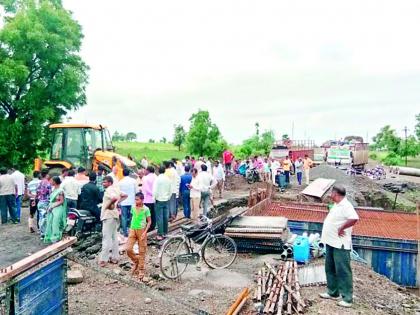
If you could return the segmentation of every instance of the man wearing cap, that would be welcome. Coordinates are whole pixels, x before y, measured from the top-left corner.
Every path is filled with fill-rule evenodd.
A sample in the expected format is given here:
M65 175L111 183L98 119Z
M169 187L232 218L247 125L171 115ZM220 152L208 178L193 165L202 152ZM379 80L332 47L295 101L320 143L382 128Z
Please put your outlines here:
M352 272L350 262L350 254L352 247L351 235L353 226L360 219L354 208L346 197L346 190L343 186L335 185L332 190L331 197L334 203L325 220L323 226L321 240L326 246L325 267L327 282L327 292L319 294L321 298L338 300L341 294L342 299L337 305L344 307L351 307L353 300L353 289Z

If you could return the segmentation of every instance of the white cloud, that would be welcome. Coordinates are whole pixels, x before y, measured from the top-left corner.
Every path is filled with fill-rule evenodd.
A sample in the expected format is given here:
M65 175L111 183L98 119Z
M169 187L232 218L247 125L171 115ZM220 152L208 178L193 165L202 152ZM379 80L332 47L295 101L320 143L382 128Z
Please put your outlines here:
M190 114L199 108L208 109L228 141L238 143L254 131L254 122L259 121L262 128L274 128L279 136L286 132L290 134L293 121L295 137L310 136L319 142L336 136L341 137L347 134L372 135L383 125L390 124L399 130L405 125L413 125L420 97L420 43L416 40L420 24L420 2L416 1L248 1L122 1L66 0L64 5L70 9L83 27L85 37L82 54L91 68L88 92L88 105L72 115L74 120L106 123L113 130L137 132L141 139L171 137L174 122L187 125Z

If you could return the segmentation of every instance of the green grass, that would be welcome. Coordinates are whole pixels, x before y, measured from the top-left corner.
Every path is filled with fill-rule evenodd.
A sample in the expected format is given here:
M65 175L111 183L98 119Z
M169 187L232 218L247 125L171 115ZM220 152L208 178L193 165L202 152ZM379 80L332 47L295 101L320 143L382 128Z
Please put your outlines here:
M177 147L172 144L166 143L153 143L131 142L114 142L116 149L117 153L126 156L130 155L136 159L134 160L140 161L145 155L149 161L153 163L158 164L165 160L176 158L183 159L187 154L182 147L180 152Z
M407 167L420 168L420 156L418 156L414 158L412 157L408 157L407 160ZM389 152L383 151L376 151L370 153L375 153L377 157L375 160L380 161L384 158L385 158L388 153ZM401 163L400 161L399 166L405 166L405 159L403 156Z

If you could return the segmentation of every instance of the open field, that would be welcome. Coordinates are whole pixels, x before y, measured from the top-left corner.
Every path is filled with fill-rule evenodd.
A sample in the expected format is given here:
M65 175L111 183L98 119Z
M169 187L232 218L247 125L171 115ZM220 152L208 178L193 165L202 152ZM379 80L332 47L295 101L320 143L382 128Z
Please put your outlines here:
M414 158L412 157L408 157L407 160L407 166L409 167L420 168L420 156L418 156ZM388 153L389 152L383 151L373 151L375 152L370 152L376 154L377 158L377 159L375 160L380 161L384 158L385 158ZM402 162L400 164L399 162L399 166L405 166L405 158L402 158Z
M138 161L140 161L145 155L149 161L157 164L161 162L172 158L176 158L183 159L187 154L182 147L180 152L177 147L172 144L168 143L153 143L131 142L115 142L116 150L119 154L126 156L130 155Z

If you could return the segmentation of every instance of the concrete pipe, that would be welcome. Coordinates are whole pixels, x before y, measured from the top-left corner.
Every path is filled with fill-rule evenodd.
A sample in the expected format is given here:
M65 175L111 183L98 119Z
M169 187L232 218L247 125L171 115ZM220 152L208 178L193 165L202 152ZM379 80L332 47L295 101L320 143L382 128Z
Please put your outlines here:
M389 169L391 169L391 172L400 174L401 175L406 175L420 177L420 170L419 168L403 167L397 166L393 166Z

